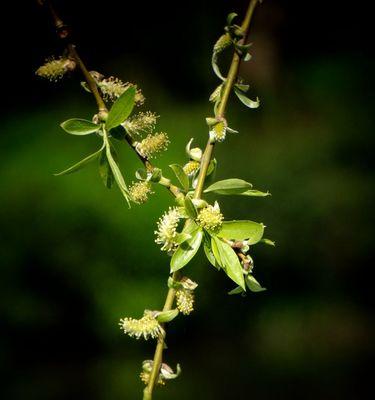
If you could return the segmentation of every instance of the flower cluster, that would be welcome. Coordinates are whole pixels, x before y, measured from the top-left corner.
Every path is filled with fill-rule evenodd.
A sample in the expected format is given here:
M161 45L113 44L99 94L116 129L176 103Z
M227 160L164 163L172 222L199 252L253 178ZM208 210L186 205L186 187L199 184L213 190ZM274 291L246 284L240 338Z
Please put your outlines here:
M123 329L124 333L129 335L130 337L134 337L138 340L142 336L146 341L150 338L156 338L163 334L163 329L151 311L145 310L143 317L139 319L127 318L121 319L119 325Z
M180 312L185 315L189 315L194 309L194 294L192 290L186 289L180 289L176 291L176 299L177 307Z
M151 189L151 184L147 181L142 181L134 183L133 184L129 189L129 194L132 201L138 204L140 204L145 203L148 199L148 195L152 193L153 193Z
M124 82L118 78L112 77L106 78L101 74L95 71L91 71L90 73L95 80L99 88L103 95L106 100L114 101L119 97L130 87L135 86L133 83L128 82ZM137 89L135 97L135 104L139 106L143 104L145 100L145 98L142 93L141 89Z
M181 217L180 213L177 207L170 207L168 211L160 218L157 224L157 231L155 231L156 236L155 243L162 245L161 250L171 252L175 250L177 246L176 240L177 234L177 228L179 221Z
M149 111L145 112L141 112L130 118L125 121L122 125L130 135L138 135L143 132L148 133L152 132L155 127L156 121L159 116L154 113Z
M215 201L214 206L210 205L201 209L198 215L197 220L198 225L205 229L209 231L216 231L220 229L224 218L221 212L220 213L220 208L217 202Z
M226 136L227 126L225 119L224 121L220 121L214 125L213 124L212 128L209 133L211 137L212 135L216 141L220 142L224 141Z
M64 74L75 69L76 65L75 61L69 58L59 57L61 58L56 59L52 57L52 58L46 60L45 64L38 68L36 72L36 75L47 79L51 81L56 81L62 78Z
M183 169L186 175L191 176L195 174L198 170L200 166L200 162L194 160L190 160L189 162L184 165Z
M160 133L146 135L148 136L140 142L136 142L136 149L143 157L148 158L152 158L154 154L162 151L166 149L169 143L168 135L162 132Z

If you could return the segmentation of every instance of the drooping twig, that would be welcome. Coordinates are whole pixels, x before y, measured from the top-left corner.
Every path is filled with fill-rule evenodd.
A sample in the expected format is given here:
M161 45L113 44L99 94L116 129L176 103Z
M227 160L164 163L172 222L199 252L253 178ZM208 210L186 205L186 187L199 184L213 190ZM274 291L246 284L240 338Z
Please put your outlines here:
M225 114L229 96L236 81L238 74L241 58L237 52L234 53L225 84L221 101L218 108L217 117L223 117ZM158 341L154 356L153 365L148 384L144 391L144 396L143 400L151 400L154 387L157 381L161 364L165 338L161 337ZM197 184L194 194L194 199L200 199L202 195L204 184L207 174L208 169L212 156L215 143L209 139L202 157L200 167ZM250 0L250 2L245 17L241 26L241 29L243 33L243 42L245 42L249 32L250 23L256 6L262 0ZM175 290L171 287L168 291L163 311L168 311L172 309L175 294ZM176 280L175 274L171 277Z

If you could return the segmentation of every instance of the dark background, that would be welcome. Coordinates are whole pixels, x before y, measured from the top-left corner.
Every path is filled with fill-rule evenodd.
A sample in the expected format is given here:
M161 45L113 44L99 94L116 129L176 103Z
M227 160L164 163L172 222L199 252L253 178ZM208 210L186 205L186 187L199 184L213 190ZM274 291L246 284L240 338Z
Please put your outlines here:
M374 60L371 51L371 14L361 3L278 1L267 0L257 9L251 31L253 60L242 68L241 75L252 84L251 95L261 97L261 109L249 111L232 99L228 114L230 126L240 131L215 149L219 164L217 179L238 176L273 194L269 199L219 198L226 219L252 219L267 224L267 236L277 241L277 248L257 246L253 249L256 276L269 291L244 298L226 296L232 284L199 256L184 271L198 283L196 310L189 318L180 318L169 327L166 360L173 367L180 361L184 375L157 391L156 399L362 399L371 383L367 376L374 353L371 292L373 284L370 278L373 235L373 83ZM77 138L64 135L57 124L70 117L90 118L95 111L93 99L80 89L77 75L53 85L35 77L34 72L47 56L61 54L62 48L45 13L32 1L4 4L2 19L2 66L1 183L0 216L1 227L0 330L1 397L8 400L107 399L140 399L142 384L138 377L142 360L152 357L154 343L137 342L122 334L117 325L119 318L129 315L140 316L145 308L158 309L163 302L169 260L152 241L156 220L171 203L169 195L158 189L148 203L128 210L118 190L105 190L93 165L75 175L59 178L51 176L97 148L96 138ZM135 2L99 1L83 2L55 1L66 22L73 26L78 47L89 68L139 84L147 99L144 109L154 110L161 115L159 128L168 132L171 140L170 150L155 161L167 171L168 163L185 163L183 147L192 136L203 147L206 137L205 117L212 112L206 98L218 83L210 68L210 53L230 11L245 12L246 1ZM122 169L129 182L140 164L126 147L120 149Z

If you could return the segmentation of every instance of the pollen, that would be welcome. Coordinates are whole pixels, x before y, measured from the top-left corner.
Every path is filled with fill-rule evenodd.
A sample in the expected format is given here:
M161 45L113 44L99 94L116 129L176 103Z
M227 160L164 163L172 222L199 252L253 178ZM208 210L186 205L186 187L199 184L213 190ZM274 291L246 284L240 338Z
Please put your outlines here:
M221 142L225 140L226 135L227 125L225 122L226 121L220 121L212 127L212 130L210 131L210 135L211 133L217 141Z
M192 160L190 161L184 165L183 169L186 175L190 176L194 175L197 170L198 172L198 170L200 166L200 162Z
M192 290L182 289L176 290L177 307L180 312L185 315L189 315L194 309L194 294Z
M148 199L148 195L152 193L153 193L151 189L151 185L149 182L145 181L141 181L139 182L133 183L133 184L129 189L129 193L131 198L134 203L140 204L145 203Z
M148 133L147 137L137 144L136 148L140 154L144 157L148 158L152 158L154 154L166 150L169 143L168 137L166 133L160 132L162 133L157 133L153 135Z
M222 225L222 222L224 218L220 210L219 206L217 202L213 205L215 206L209 205L201 210L197 218L197 223L203 228L209 231L216 231L220 229Z
M145 112L141 112L132 117L127 120L122 124L126 129L129 134L134 135L138 135L142 133L148 133L152 132L155 127L157 119L159 116L154 113L149 111Z
M96 80L97 84L101 91L104 97L108 101L115 101L119 97L130 87L136 86L132 83L124 82L118 78L112 77L100 80L101 76ZM137 89L135 96L135 102L138 106L143 104L145 99L140 89Z
M177 229L178 223L181 217L177 207L170 207L168 211L160 218L157 224L157 231L155 231L156 237L155 242L160 245L162 245L161 250L171 252L175 250L177 246L176 240L177 234Z
M68 58L61 57L57 59L51 58L46 60L45 64L40 67L36 70L36 75L47 79L51 81L57 81L63 77L68 71L74 70L76 65L75 61Z
M121 319L119 324L124 333L129 335L130 337L134 337L138 340L142 336L146 341L150 338L156 338L163 334L163 329L153 315L151 311L146 310L142 318L138 319L128 318Z

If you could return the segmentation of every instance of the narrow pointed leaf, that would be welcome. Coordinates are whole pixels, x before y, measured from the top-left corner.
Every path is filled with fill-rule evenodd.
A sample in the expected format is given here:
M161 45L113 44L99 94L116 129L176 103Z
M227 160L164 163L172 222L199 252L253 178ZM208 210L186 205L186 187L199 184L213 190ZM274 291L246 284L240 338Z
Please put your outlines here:
M253 292L259 292L264 291L267 289L263 287L262 287L258 281L254 278L254 276L249 274L246 279L246 284L250 291L251 290Z
M99 158L99 174L105 186L109 189L111 188L114 180L114 177L111 168L107 159L106 152L107 151L103 150L102 151Z
M72 166L58 173L53 174L57 176L67 175L78 171L84 167L91 162L97 159L102 151L103 147L101 149L94 153L88 156Z
M190 218L194 219L196 218L198 214L196 209L189 195L188 194L185 198L184 202L185 210L187 214Z
M248 98L242 91L235 87L234 86L234 91L237 96L242 103L248 107L254 109L254 108L258 108L260 104L259 100L257 97L255 101Z
M202 241L203 235L202 229L197 226L193 221L189 221L186 226L182 233L188 233L192 237L185 241L181 244L179 246L173 255L171 259L171 272L174 272L182 268L191 261L191 260L197 252L200 246Z
M179 310L177 309L172 309L174 310L164 311L160 312L156 317L156 320L160 323L164 323L172 321L179 313Z
M233 178L234 179L229 179L218 181L208 187L204 191L204 193L214 192L220 194L240 194L252 188L252 184L241 179Z
M67 120L60 124L61 128L65 130L67 133L75 135L87 135L95 132L99 130L100 129L100 125L98 125L88 120L82 119L78 119L74 118L76 119L71 119Z
M239 286L238 286L227 293L230 295L242 294L245 291Z
M183 167L178 164L172 164L168 166L173 170L173 171L181 184L184 190L187 191L189 190L189 179L185 172L184 173Z
M214 254L216 259L230 279L231 279L236 283L245 291L245 283L244 279L243 270L237 255L234 251L231 246L216 237L212 237L211 241ZM221 259L217 259L218 256Z
M134 100L136 92L136 86L130 86L114 103L111 108L108 115L106 123L106 127L107 131L118 126L127 119L131 112L134 106Z

